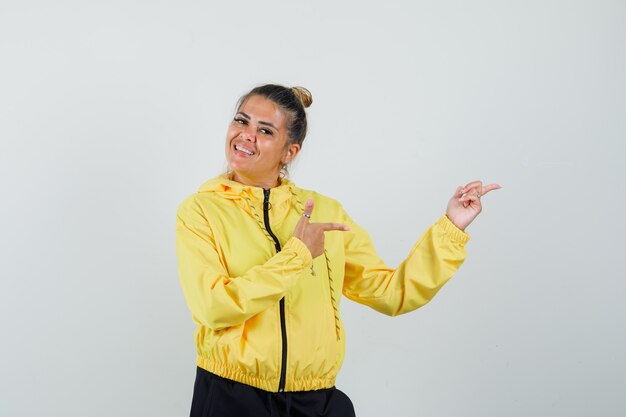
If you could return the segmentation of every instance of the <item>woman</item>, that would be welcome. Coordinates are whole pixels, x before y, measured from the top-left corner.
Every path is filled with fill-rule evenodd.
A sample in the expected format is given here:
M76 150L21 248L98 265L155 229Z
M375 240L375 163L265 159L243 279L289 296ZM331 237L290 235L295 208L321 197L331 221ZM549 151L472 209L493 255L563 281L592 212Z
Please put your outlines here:
M298 188L282 174L286 167L300 152L307 128L305 109L313 100L305 88L264 85L254 89L240 99L236 114L227 131L226 150L229 172L204 183L197 192L182 203L177 212L177 251L182 288L197 328L195 334L198 355L191 416L354 416L354 410L348 397L333 386L344 356L344 331L339 312L339 300L342 295L389 315L406 313L426 304L455 272L465 259L464 245L470 237L463 231L481 211L481 196L499 187L496 183L485 187L479 180L457 188L443 216L432 225L415 245L406 260L396 269L389 268L376 254L369 235L350 218L337 201L314 192Z

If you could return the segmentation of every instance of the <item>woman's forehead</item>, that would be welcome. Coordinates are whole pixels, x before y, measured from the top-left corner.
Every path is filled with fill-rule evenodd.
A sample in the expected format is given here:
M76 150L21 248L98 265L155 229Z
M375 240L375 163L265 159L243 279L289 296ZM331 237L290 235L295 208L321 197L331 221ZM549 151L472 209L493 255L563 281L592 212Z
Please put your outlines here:
M251 119L269 122L279 127L285 123L286 117L285 113L278 104L262 96L255 95L250 97L243 102L238 111L239 113L243 113Z

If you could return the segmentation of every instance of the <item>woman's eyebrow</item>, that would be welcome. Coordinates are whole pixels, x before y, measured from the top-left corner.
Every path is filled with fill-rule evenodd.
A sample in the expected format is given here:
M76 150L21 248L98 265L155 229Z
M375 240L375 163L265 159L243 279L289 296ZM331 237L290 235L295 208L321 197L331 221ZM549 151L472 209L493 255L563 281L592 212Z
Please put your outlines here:
M275 125L271 124L273 123L262 121L257 122L260 124L269 126L275 129L275 130L279 130L278 129Z
M258 123L260 124L269 126L277 130L279 129L273 124L269 122L263 121L259 121ZM245 113L240 111L237 113L240 114L245 118L248 120L251 120L251 117Z

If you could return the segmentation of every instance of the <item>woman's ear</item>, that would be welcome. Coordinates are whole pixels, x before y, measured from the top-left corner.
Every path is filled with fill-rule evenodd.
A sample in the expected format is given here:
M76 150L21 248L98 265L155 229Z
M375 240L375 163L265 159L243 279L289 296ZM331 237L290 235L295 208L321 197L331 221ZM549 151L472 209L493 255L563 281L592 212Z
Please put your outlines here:
M287 164L293 160L299 152L300 150L300 145L296 144L291 144L287 146L287 147L284 160L282 163Z

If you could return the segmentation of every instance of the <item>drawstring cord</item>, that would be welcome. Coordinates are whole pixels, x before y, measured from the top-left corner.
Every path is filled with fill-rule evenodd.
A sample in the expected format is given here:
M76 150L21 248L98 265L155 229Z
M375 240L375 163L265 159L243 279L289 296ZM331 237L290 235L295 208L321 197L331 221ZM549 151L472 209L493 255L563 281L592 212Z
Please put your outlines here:
M244 197L247 201L253 215L255 219L264 233L268 239L272 244L273 247L275 244L274 240L266 229L263 221L259 215L251 199L248 195L244 195ZM271 204L270 207L271 209Z
M339 322L340 324L339 315L339 311L335 297L333 289L333 284L332 271L326 249L324 249L324 254L326 262L328 274L329 285L331 302L333 309L334 316L335 322L335 326L337 341L341 340L340 339L340 331Z

